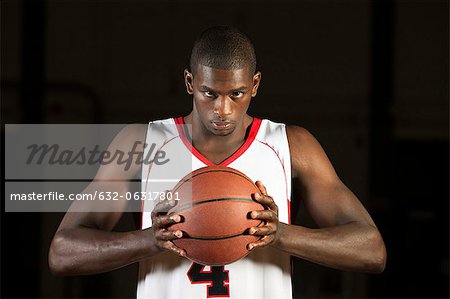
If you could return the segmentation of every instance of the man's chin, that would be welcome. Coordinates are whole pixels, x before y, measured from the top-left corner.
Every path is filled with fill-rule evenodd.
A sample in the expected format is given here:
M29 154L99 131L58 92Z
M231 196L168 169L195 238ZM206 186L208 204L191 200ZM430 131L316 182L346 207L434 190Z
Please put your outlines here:
M220 136L227 136L233 133L233 132L235 128L233 125L232 127L225 129L218 129L213 127L209 130L215 135Z

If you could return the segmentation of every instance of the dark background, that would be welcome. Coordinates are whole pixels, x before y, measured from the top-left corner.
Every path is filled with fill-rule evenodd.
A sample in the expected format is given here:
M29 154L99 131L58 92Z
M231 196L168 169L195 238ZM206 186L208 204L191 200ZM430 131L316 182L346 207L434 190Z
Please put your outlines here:
M227 24L236 26L249 35L255 46L263 82L249 114L282 122L304 126L316 136L328 154L342 180L355 192L374 218L385 240L388 252L387 268L382 275L368 275L339 271L294 259L294 298L357 297L391 298L395 297L424 298L449 296L449 181L448 114L449 110L448 41L448 1L236 1L177 0L167 1L8 1L1 1L1 108L2 132L6 123L129 123L189 114L192 103L184 88L182 73L187 64L193 40L202 30L212 25ZM137 264L109 273L85 277L57 278L50 275L47 264L47 252L52 237L63 215L56 213L1 213L1 297L80 298L132 298L136 292ZM294 214L296 224L315 227L301 206ZM132 217L126 214L118 229L132 229Z

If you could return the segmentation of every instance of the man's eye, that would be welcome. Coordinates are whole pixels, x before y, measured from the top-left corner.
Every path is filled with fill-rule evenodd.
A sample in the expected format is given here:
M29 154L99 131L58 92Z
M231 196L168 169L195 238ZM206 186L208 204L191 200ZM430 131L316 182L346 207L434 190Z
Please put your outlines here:
M233 97L239 97L243 95L243 92L239 91L234 91L232 94Z
M214 97L215 96L213 92L209 91L204 91L205 96L210 97Z

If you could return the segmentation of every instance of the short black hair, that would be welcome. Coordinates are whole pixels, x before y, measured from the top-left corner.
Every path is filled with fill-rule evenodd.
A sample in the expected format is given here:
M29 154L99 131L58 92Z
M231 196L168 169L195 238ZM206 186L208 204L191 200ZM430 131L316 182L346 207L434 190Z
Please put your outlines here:
M253 45L248 37L237 29L229 26L216 26L207 29L201 33L195 42L192 51L190 59L190 67L193 74L195 73L197 65L199 64L214 68L227 70L234 69L241 69L248 66L252 75L256 72L256 57Z

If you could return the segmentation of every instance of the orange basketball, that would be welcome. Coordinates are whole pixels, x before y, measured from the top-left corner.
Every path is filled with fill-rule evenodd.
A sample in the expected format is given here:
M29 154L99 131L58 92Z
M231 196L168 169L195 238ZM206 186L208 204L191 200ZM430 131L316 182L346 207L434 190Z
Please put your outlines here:
M169 210L169 214L177 213L182 216L183 222L170 226L170 230L182 230L184 234L183 238L174 240L175 245L185 250L188 258L195 262L205 265L225 265L238 260L249 253L246 247L248 243L256 241L259 237L247 234L250 227L262 225L262 221L249 219L249 212L264 209L263 205L252 199L252 193L259 193L259 190L252 180L239 171L228 167L216 166L209 166L197 170L184 177L171 191L179 200L176 206Z

